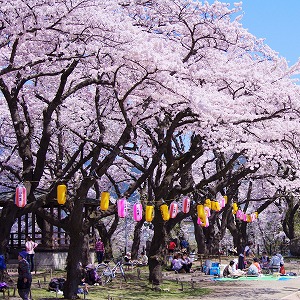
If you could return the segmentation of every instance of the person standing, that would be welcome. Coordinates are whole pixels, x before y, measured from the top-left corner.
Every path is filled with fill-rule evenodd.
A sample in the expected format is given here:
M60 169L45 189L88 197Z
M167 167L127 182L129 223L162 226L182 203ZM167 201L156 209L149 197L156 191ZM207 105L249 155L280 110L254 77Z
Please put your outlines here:
M243 247L243 251L239 254L238 265L238 269L243 270L245 268L245 264L247 260L248 256L249 257L253 258L254 256L254 255L250 247L251 246L254 244L252 242L248 242L244 248Z
M97 239L97 240L95 244L95 248L98 264L102 263L104 255L105 250L104 245L104 244L101 239L100 237L98 238Z
M34 256L35 252L34 249L39 245L35 242L34 242L30 236L27 236L25 246L27 254L27 260L30 266L30 271L33 272L34 270Z
M20 251L18 255L18 276L17 287L19 295L23 300L28 300L31 286L32 278L30 270L30 266L27 260L26 259L27 255L27 251Z

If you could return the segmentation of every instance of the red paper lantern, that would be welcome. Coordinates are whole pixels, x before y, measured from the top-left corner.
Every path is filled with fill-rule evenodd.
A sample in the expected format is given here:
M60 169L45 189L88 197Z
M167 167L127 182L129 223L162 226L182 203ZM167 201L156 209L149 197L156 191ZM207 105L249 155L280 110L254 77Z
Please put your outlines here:
M184 197L183 200L182 206L182 210L184 213L188 213L190 210L190 198L188 197Z
M15 202L16 206L20 207L24 207L27 203L27 195L26 188L22 185L20 185L16 187L15 198Z
M174 200L170 205L169 211L170 217L171 218L175 218L177 216L178 212L178 205Z

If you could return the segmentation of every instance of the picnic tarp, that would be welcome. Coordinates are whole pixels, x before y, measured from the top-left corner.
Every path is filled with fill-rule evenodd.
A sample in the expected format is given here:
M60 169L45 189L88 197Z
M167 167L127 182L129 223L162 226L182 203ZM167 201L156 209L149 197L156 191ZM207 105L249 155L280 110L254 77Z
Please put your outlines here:
M287 280L295 278L298 278L295 276L278 276L266 275L262 275L260 276L242 276L233 278L229 277L216 277L212 278L212 280L217 281L236 281L259 280L275 280L273 281L280 280Z

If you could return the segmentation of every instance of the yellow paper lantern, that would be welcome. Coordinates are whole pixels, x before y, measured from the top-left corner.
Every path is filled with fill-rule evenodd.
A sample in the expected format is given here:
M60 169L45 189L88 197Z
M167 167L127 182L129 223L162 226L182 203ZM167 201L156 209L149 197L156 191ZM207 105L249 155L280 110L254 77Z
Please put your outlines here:
M65 184L59 184L57 187L57 200L58 204L62 205L65 204L66 200L67 190L67 188Z
M234 202L232 205L233 214L236 214L237 210L238 212L238 207L237 203Z
M223 197L225 201L225 204L229 203L228 202L228 197L229 196L225 195Z
M221 209L220 203L218 201L214 201L214 210L216 211L220 211Z
M198 204L197 207L197 212L198 216L202 223L205 223L205 219L206 217L204 207L204 205L200 204Z
M101 193L100 202L100 209L104 211L106 211L108 208L109 207L110 193L106 191L105 191Z
M168 221L170 218L169 209L167 204L162 204L160 207L160 212L161 210L162 217L164 221Z
M252 222L251 217L251 215L247 215L247 218L246 219L248 223Z
M146 207L145 216L145 220L148 222L152 222L152 221L154 217L154 206L152 205L147 205Z
M207 198L205 201L205 204L204 205L209 208L211 209L211 200Z

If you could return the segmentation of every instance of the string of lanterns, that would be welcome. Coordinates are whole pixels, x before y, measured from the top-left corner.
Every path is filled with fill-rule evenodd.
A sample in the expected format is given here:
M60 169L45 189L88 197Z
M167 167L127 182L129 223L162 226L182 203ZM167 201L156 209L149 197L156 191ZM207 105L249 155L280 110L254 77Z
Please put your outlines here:
M227 204L228 200L227 195L221 197L219 201L215 200L206 199L204 204L197 204L197 217L198 215L197 223L204 227L209 227L209 218L211 215L211 210L218 212ZM171 218L175 218L179 211L178 202L172 201L169 208L166 203L161 204L159 208L164 221L167 221ZM237 203L232 203L232 212L239 220L247 222L254 222L258 217L258 212L251 213L250 215L245 213L240 209L238 207ZM21 208L27 204L27 195L25 186L23 184L19 184L16 188L15 197L15 205ZM117 200L118 216L121 218L126 218L128 211L128 200L124 197ZM63 205L66 203L67 193L67 187L64 183L57 185L57 200L58 204ZM136 222L141 221L143 216L143 208L142 203L138 202L133 205L133 217ZM101 193L100 200L100 209L103 211L107 210L109 206L110 194L107 190ZM154 205L147 204L145 210L145 220L148 222L152 222L154 215ZM182 200L182 212L186 214L190 212L191 201L188 196L184 196Z

